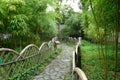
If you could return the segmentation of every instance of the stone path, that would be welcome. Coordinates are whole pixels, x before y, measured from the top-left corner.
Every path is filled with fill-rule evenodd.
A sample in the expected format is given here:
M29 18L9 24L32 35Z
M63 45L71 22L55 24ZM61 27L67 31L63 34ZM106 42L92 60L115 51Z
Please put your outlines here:
M67 78L69 75L72 69L71 70L72 64L70 63L72 63L71 59L72 61L72 52L73 52L72 48L64 44L61 45L63 50L60 54L61 55L57 56L57 58L51 62L41 74L37 76L36 75L34 80L72 80L69 78ZM65 75L68 74L68 76Z

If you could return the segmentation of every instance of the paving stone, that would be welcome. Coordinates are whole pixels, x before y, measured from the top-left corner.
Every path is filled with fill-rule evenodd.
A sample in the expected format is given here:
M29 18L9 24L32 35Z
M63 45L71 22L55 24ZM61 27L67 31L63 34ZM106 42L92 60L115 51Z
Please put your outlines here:
M55 71L58 71L56 72L60 71L60 68L55 68Z
M43 78L38 78L35 80L46 80Z
M56 76L51 76L51 78L52 80L56 80Z

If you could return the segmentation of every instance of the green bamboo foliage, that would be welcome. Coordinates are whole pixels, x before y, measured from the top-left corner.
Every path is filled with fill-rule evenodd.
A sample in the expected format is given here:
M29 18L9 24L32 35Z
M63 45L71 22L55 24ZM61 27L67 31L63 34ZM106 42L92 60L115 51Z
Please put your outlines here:
M87 20L89 24L88 25L87 27L84 27L85 33L91 38L98 42L99 48L98 46L99 58L102 63L103 67L103 72L104 73L103 80L119 80L120 78L119 76L120 72L120 44L118 40L119 39L120 27L120 13L119 0L101 0L82 0L83 6L87 8L83 8L83 13L87 14L88 20ZM86 5L84 4L85 2L86 4ZM85 21L85 18L84 19Z
M21 46L25 46L30 43L40 44L39 42L47 38L48 39L50 39L57 34L56 16L56 13L53 11L46 12L46 10L48 6L48 3L50 6L54 6L55 5L53 1L51 0L0 0L0 34L9 34L13 35L7 40L1 40L1 37L0 40L0 47L8 47L13 48Z

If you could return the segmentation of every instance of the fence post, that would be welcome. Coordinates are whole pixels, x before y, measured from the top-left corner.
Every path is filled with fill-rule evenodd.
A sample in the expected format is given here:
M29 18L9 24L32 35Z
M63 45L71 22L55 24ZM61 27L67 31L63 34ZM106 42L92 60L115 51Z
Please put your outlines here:
M78 49L78 66L81 70L82 67L81 62L81 48L79 44Z
M77 65L77 63L78 61L76 52L73 52L73 67L72 76L73 74L72 78L73 76L72 80L78 80L78 76L76 72L74 72L74 70Z
M78 65L77 66L81 69L82 69L81 60L81 37L79 37L78 48L78 54L77 52L78 56L77 55L78 58Z

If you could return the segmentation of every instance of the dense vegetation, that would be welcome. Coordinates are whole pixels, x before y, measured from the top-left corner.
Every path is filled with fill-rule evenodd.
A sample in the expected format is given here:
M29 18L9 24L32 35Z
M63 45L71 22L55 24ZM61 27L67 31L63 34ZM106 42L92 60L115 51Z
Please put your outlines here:
M47 38L51 38L57 34L57 27L56 22L57 24L56 18L58 17L56 12L51 11L47 11L48 6L50 5L55 7L56 9L57 7L58 6L54 4L58 1L56 1L54 2L50 0L0 0L0 33L1 37L4 33L7 37L7 38L0 37L0 47L10 47L12 48L21 46L25 46L30 43L40 44L40 41L45 40ZM8 41L7 39L8 38Z
M120 68L120 50L119 52L120 46L118 41L120 29L120 21L119 17L120 18L119 14L120 14L119 0L108 0L110 1L104 0L81 0L83 5L83 23L83 27L85 34L85 36L96 42L98 42L98 58L96 59L100 59L103 66L96 66L104 69L103 73L105 74L101 75L97 75L103 78L97 80L119 80ZM94 53L97 54L97 52Z
M85 67L85 70L88 75L87 75L89 78L90 79L96 80L94 79L101 80L110 80L114 79L115 80L119 80L120 72L120 50L119 52L120 46L119 40L120 28L120 14L120 8L119 4L120 2L119 0L113 1L115 0L108 0L110 1L104 0L81 0L82 6L82 13L75 13L73 12L69 18L65 21L65 27L62 31L63 34L68 36L72 36L76 37L76 35L78 36L82 36L83 38L95 43L97 43L96 47L94 48L92 44L87 44L90 49L83 49L83 51L87 51L85 53L89 52L86 54L89 60L88 59L89 65L87 62L87 68ZM99 62L94 64L97 64L94 66L99 68L94 68L100 70L95 72L99 72L101 73L93 74L92 78L91 76L91 72L90 74L88 73L92 71L88 71L87 70L88 67L91 66L91 70L92 70L92 66L91 65L93 65L92 61L97 61ZM84 31L84 36L83 34L79 32L79 30ZM92 50L91 48L92 46L94 51L90 51ZM94 60L94 56L95 54L95 59ZM101 74L102 75L97 75L97 74ZM84 59L83 62L84 64ZM92 54L93 52L94 54ZM84 55L84 52L83 53ZM90 57L91 56L93 57ZM85 62L86 64L86 61Z
M67 36L74 37L78 37L83 36L82 26L81 21L81 14L79 13L73 13L75 12L71 13L71 16L65 21L65 25L63 29L62 30L62 35Z
M30 43L39 44L43 41L50 39L54 36L56 36L60 37L59 34L57 33L63 33L61 34L60 35L65 36L69 36L76 37L81 36L88 39L93 42L98 43L94 45L93 45L89 43L86 43L90 49L84 49L84 43L83 46L83 52L84 56L88 58L88 60L83 60L84 66L85 66L85 70L87 70L86 66L90 66L87 68L91 68L98 69L98 71L94 70L92 71L101 72L96 74L90 75L94 72L89 71L91 70L85 71L87 75L90 80L92 79L103 80L119 80L120 72L120 44L118 40L120 32L120 5L119 7L120 0L80 0L82 5L82 13L77 13L73 11L73 9L66 5L62 6L61 4L62 0L10 0L0 0L0 47L18 48L22 48ZM61 32L60 31L60 27L61 23L65 25ZM49 11L48 6L53 6L54 10ZM93 48L95 49L91 49L91 45ZM86 63L87 61L91 63ZM98 64L96 65L94 67L94 64ZM99 63L95 63L95 61L97 62ZM100 74L102 75L97 75Z
M104 77L105 77L104 72L104 67L102 61L103 63L103 58L99 58L99 55L97 54L98 52L98 46L101 46L94 43L91 43L87 41L83 40L82 43L82 66L83 72L84 70L86 74L88 78L88 79L93 80L105 80ZM114 72L111 70L114 70L114 64L113 66L114 60L112 56L113 54L112 47L109 47L108 50L109 51L108 58L108 63L105 64L108 64L108 69L107 69L109 72L109 74L107 74L107 80L112 80L113 78ZM120 77L116 77L118 78L115 80L119 80L120 78ZM120 48L119 51L120 53Z

